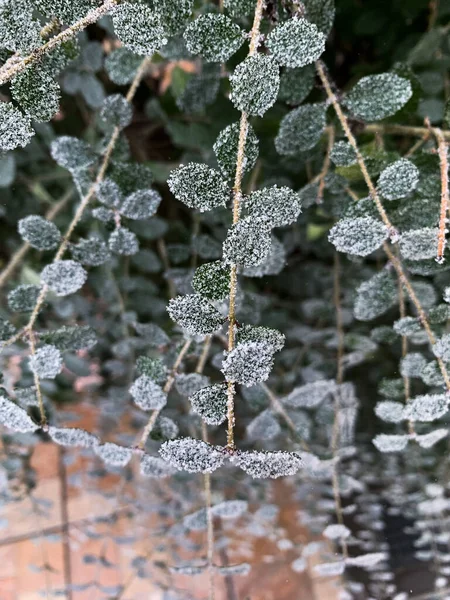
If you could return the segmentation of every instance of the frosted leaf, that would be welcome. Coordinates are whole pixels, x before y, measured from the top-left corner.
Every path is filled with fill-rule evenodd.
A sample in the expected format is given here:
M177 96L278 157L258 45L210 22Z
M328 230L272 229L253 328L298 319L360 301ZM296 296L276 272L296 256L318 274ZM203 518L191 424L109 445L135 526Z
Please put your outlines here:
M393 327L395 332L403 336L412 336L421 332L422 328L419 319L414 317L409 316L400 319L394 322Z
M275 139L275 146L278 153L282 155L294 155L298 153L312 149L319 142L326 125L326 103L316 103L314 104L305 104L291 111L281 119L279 130Z
M14 182L16 175L16 162L14 154L11 151L10 153L4 154L0 156L0 188L8 188Z
M404 418L414 421L429 422L439 419L448 412L449 395L444 394L429 394L415 397L405 406L404 413Z
M362 283L357 290L357 295L354 306L354 313L357 320L364 321L368 321L379 317L396 304L398 296L398 291L397 284L392 274L386 270L382 270L367 281Z
M416 189L419 182L419 170L412 162L407 159L403 158L390 165L382 171L377 184L379 193L385 198L389 200L393 200L403 198L407 196Z
M218 171L210 168L207 165L199 163L191 163L181 166L171 172L168 181L169 188L175 197L189 207L204 212L220 206L225 206L230 196L230 192L226 183Z
M126 466L132 457L132 449L118 445L114 443L107 442L107 443L94 446L94 451L104 462L113 466L120 467Z
M139 67L142 62L142 57L135 54L125 47L121 47L113 50L105 59L105 68L109 78L112 82L118 85L125 85L132 82Z
M178 437L179 431L178 425L171 419L163 415L159 415L157 419L154 427L152 433L152 438L154 439L163 440L174 439Z
M385 552L379 552L377 553L369 553L361 555L354 557L348 557L346 560L346 564L349 566L359 567L366 568L370 568L374 567L380 563L388 558Z
M196 269L192 282L192 286L195 292L211 300L221 300L225 298L229 295L230 287L230 269L220 261L216 261L202 265Z
M80 428L61 428L50 426L48 432L53 441L59 445L92 448L97 446L100 444L100 440L94 435Z
M227 501L224 501L211 507L211 511L213 515L219 517L223 519L234 519L238 518L248 511L248 502L243 500L231 500Z
M26 284L27 285L20 285L8 293L8 305L11 310L17 312L29 312L33 310L36 304L41 288L38 286Z
M428 363L421 371L420 376L425 384L429 386L443 386L445 383L441 372L439 366L435 360Z
M420 377L422 370L426 366L427 362L425 358L422 354L418 353L409 353L401 360L400 367L400 372L403 377Z
M151 378L145 375L141 375L133 384L130 389L130 393L134 400L135 404L144 410L160 410L167 404L167 396L159 385L152 380Z
M403 257L409 260L422 260L436 257L438 246L438 228L430 227L426 227L419 229L413 229L402 234L399 239L399 248Z
M251 565L248 563L240 563L238 564L223 566L216 567L217 571L222 575L227 576L240 575L245 576L249 574L251 570Z
M62 351L68 350L77 351L84 349L90 349L97 344L97 339L96 334L93 328L89 326L64 326L58 329L46 332L42 332L39 337L44 343L51 344L55 346Z
M14 391L16 399L20 402L21 405L30 406L38 406L38 401L36 393L36 386L29 386L31 387L17 388Z
M335 14L335 4L334 0L304 0L303 4L306 12L306 16L308 20L316 24L319 29L326 35L328 35L332 27Z
M397 423L403 420L403 412L404 406L401 402L387 401L381 401L376 404L375 409L375 413L378 417L384 421L393 423Z
M270 252L266 259L260 265L242 268L242 274L248 277L263 277L269 275L278 275L284 267L286 263L286 251L283 244L276 237L272 235L271 239L272 243Z
M223 259L225 263L231 265L238 264L245 267L258 266L267 258L270 252L272 240L271 241L269 221L264 218L250 216L240 220L229 229L223 245Z
M388 229L382 222L368 217L360 217L353 219L343 219L331 228L328 239L335 247L338 251L361 256L367 256L381 246L388 236Z
M29 142L35 132L31 126L31 120L29 116L24 114L10 103L0 102L0 152L6 152L14 149L18 147L25 147Z
M183 438L175 440L170 440L163 443L159 451L162 458L178 469L187 471L192 473L197 472L210 473L214 471L223 464L225 456L223 449L219 446L214 446L203 441L192 438Z
M235 178L240 128L240 122L229 125L221 131L213 147L218 163L224 175L229 178ZM254 166L258 158L259 152L259 141L251 125L247 123L247 132L244 149L244 154L242 164L242 172L245 173L251 170Z
M110 236L108 242L110 250L115 254L127 256L135 254L139 251L139 242L135 233L124 227L121 227L114 230Z
M407 445L409 437L408 435L382 434L378 434L373 440L374 444L379 451L384 453L391 452L396 452L401 451L405 449Z
M107 178L97 184L96 189L96 195L98 200L103 204L108 207L113 208L119 208L122 204L124 200L124 196L118 184L111 179Z
M115 218L115 215L113 211L102 206L100 207L94 208L92 211L92 216L96 219L104 223L113 223Z
M222 14L207 13L200 16L188 25L184 32L184 38L188 50L194 55L200 54L206 62L226 62L242 45L246 37L246 33L228 17Z
M410 81L393 73L382 73L384 74L372 75L361 78L348 94L344 102L354 115L364 120L371 121L381 120L394 114L404 106L412 96L412 89Z
M139 190L150 188L153 182L153 173L149 166L145 164L133 162L114 162L112 166L110 177L118 184L123 194L128 195Z
M199 510L184 517L183 521L183 525L187 528L192 531L201 531L207 529L207 512L205 508Z
M49 72L41 67L31 66L15 77L11 84L11 94L13 99L20 104L24 111L34 120L43 122L50 121L59 110L60 92L60 88L58 84Z
M214 384L214 385L200 389L189 398L193 412L200 415L203 420L208 424L213 425L219 425L226 420L227 402L227 389L226 384Z
M34 0L37 9L44 14L50 17L57 17L63 24L71 24L78 20L82 19L92 8L99 4L96 0L79 0L75 1L59 0Z
M187 82L182 93L177 97L176 102L178 108L188 114L203 113L205 108L214 102L219 91L220 83L220 65L216 63L203 63L201 72L192 75Z
M120 94L113 94L105 98L101 107L100 114L100 118L107 123L115 127L124 128L128 126L131 122L133 114L132 107L125 97Z
M324 577L333 577L341 575L345 569L345 562L341 560L338 560L333 562L325 563L318 564L314 566L314 572L318 575Z
M144 324L140 323L135 323L134 326L138 334L144 337L146 342L151 346L156 347L164 346L169 343L170 339L166 333L159 326L154 323L148 323Z
M279 100L283 101L290 105L298 105L302 103L309 94L314 85L315 73L315 69L311 64L305 67L290 69L285 69L282 73L280 79L279 95L278 96Z
M230 99L237 109L250 115L255 115L262 116L275 102L278 94L280 77L279 76L279 67L273 59L266 55L259 54L248 57L238 65L230 79L231 88Z
M65 296L76 292L83 286L87 278L87 273L80 264L72 260L60 260L46 266L41 273L41 280L58 296Z
M279 187L276 185L252 192L245 200L245 208L248 214L254 216L267 218L270 222L271 227L279 227L289 225L295 223L301 212L301 200L299 195L291 189L287 187Z
M101 239L97 237L94 237L89 239L80 239L78 243L70 246L71 253L74 259L82 264L89 266L99 266L108 261L111 257L110 252L105 242Z
M61 372L63 365L63 360L60 352L54 345L47 344L35 350L37 351L29 357L29 363L30 369L41 379L48 378L53 379Z
M133 4L129 2L124 2L116 8L112 14L112 18L115 32L120 41L128 48L138 54L150 56L167 43L168 39L161 24L159 15L155 13L145 4Z
M191 373L189 374L178 374L176 377L175 386L177 390L180 395L188 397L194 394L209 384L209 377L196 373Z
M8 321L0 317L0 341L5 341L7 340L16 333L16 328Z
M188 565L174 566L170 566L170 571L175 574L195 576L202 574L206 570L207 566L205 565L192 565L186 564Z
M147 454L144 454L141 459L140 464L140 471L142 475L147 477L154 478L163 478L171 476L175 471L171 465L170 465L164 460L158 457L154 457Z
M13 52L23 52L27 53L36 48L41 44L40 30L41 26L38 21L33 18L32 6L28 0L3 0L0 4L0 34L1 46Z
M230 461L254 478L270 478L274 479L287 476L294 475L302 466L302 459L295 453L285 452L281 451L275 452L251 451L237 451L230 456Z
M238 328L236 332L236 343L249 342L260 342L269 344L273 347L273 352L279 351L284 347L285 341L285 336L277 330L272 328L261 326L243 325Z
M206 335L211 334L219 330L223 324L223 317L212 304L198 294L189 294L191 295L179 296L170 300L167 310L171 319L177 323L190 335Z
M30 215L18 221L18 230L22 238L33 247L39 250L48 250L56 248L61 239L61 235L59 230L55 224L38 215Z
M62 167L70 171L76 171L80 169L85 169L94 163L96 157L89 145L85 142L74 137L68 136L62 136L55 139L51 145L51 154L56 163Z
M155 190L150 189L146 190L139 190L126 197L125 201L119 210L120 213L131 219L145 219L154 216L161 202L161 195Z
M39 427L28 415L25 410L20 407L6 397L0 389L0 423L15 431L23 433L36 431Z
M331 540L340 540L348 538L351 534L350 529L343 525L337 524L332 524L327 526L323 532L323 536Z
M165 30L168 34L173 35L183 30L186 22L191 15L193 6L193 0L154 0L153 6L160 17Z
M273 365L273 346L264 342L245 342L237 345L234 349L227 353L222 363L222 371L227 381L235 382L247 386L252 386L260 382L267 380Z
M303 18L293 18L274 28L267 38L266 44L272 55L279 64L289 67L302 67L314 62L321 56L325 49L325 37L323 33L319 31L316 25Z
M321 404L330 394L335 392L336 388L336 382L333 380L318 380L293 389L289 395L283 398L283 404L292 408L315 408Z
M450 362L450 334L443 334L432 347L434 355L442 359L446 362Z
M448 429L437 429L427 434L421 435L416 435L415 439L418 444L422 447L427 449L433 447L437 443L448 435Z
M248 16L254 13L255 8L255 4L254 0L224 0L224 6L227 10L230 15L234 18L240 18Z
M297 573L303 573L307 568L307 562L305 558L303 557L299 557L292 562L291 565L292 570Z
M355 150L354 149L349 142L343 141L337 141L333 146L332 151L330 157L334 164L338 166L349 166L355 164L357 159Z
M141 375L145 375L150 378L157 383L162 383L166 381L167 377L167 369L161 359L156 358L152 358L145 356L139 356L136 361L136 368L137 372Z
M248 438L251 440L269 440L277 436L281 431L281 426L270 410L266 410L262 412L248 424L246 429Z

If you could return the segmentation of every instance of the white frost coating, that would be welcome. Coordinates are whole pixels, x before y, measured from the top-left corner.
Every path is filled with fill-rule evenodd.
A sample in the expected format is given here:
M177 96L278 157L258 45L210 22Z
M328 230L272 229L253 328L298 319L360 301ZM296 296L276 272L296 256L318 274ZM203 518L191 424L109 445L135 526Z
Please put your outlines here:
M285 344L285 336L279 331L273 328L262 326L243 325L236 329L236 342L240 343L243 342L250 342L252 341L270 344L273 348L273 352L281 351Z
M404 419L408 419L413 421L430 422L438 419L447 413L448 409L449 397L447 394L430 394L428 395L418 396L410 401L404 410Z
M207 513L205 507L195 512L188 514L183 520L183 525L192 531L201 531L206 529L207 525Z
M100 440L94 435L82 429L76 428L61 428L50 426L48 432L53 441L59 445L85 447L94 447L100 445Z
M214 384L214 385L200 389L189 398L193 412L200 415L205 422L206 423L212 425L219 425L226 420L227 394L225 384Z
M133 112L130 104L122 94L113 94L106 97L101 107L100 114L100 118L108 124L122 128L126 127L131 123Z
M376 553L369 553L361 555L354 557L348 557L346 560L346 564L349 566L353 566L365 568L370 568L374 567L381 562L388 558L385 552L378 552Z
M217 567L216 568L218 572L223 575L240 575L245 576L249 574L251 570L251 565L248 563L241 563L237 564Z
M206 335L211 334L219 330L223 324L223 316L208 301L198 294L191 294L183 296L179 296L170 300L167 310L172 320L176 322L190 335Z
M147 190L139 190L127 196L119 210L121 214L122 214L128 218L136 220L141 219L146 219L152 217L156 212L161 202L161 195L155 190L149 189Z
M111 51L105 59L105 68L109 78L112 82L118 85L125 85L131 83L142 61L142 57L132 53L128 48L120 47Z
M247 386L252 386L260 382L267 380L273 365L273 348L270 344L259 342L246 342L237 345L233 350L226 354L222 364L222 371L227 381L235 382Z
M408 80L393 73L385 73L363 77L354 87L345 98L345 105L358 117L366 121L370 121L383 119L394 114L404 106L412 96L412 87Z
M186 165L182 165L171 172L167 183L171 192L177 199L189 207L204 212L220 206L225 206L230 197L230 191L220 172L207 166L206 164L196 163L190 163Z
M385 313L390 308L397 303L398 297L398 288L397 283L391 272L386 269L383 269L368 280L362 283L357 290L357 294L354 306L354 314L357 319L363 321L368 321L378 317Z
M379 193L386 199L391 200L399 199L405 197L415 190L419 182L419 170L412 162L407 159L403 158L390 165L381 172L377 185Z
M401 402L387 401L379 401L375 407L375 414L381 419L386 422L397 423L403 420L403 412L404 406Z
M326 125L326 109L327 107L325 103L314 103L312 104L305 104L292 110L283 117L281 121L278 133L275 139L275 145L276 149L279 154L288 156L312 149L319 142Z
M107 178L100 182L96 186L96 195L98 200L103 204L111 208L119 208L122 204L124 200L124 196L117 183L109 178Z
M184 38L188 51L195 55L200 54L206 62L226 62L243 44L246 34L241 28L228 17L222 14L208 13L200 16L188 25L184 33Z
M11 96L32 119L39 122L45 122L50 121L59 110L60 94L61 94L59 85L51 74L37 65L31 65L19 74L12 80L11 87Z
M314 566L314 570L319 576L326 577L331 577L340 575L344 572L345 568L345 562L341 560L338 560L334 562L324 563L318 564Z
M240 122L229 125L220 132L213 146L213 149L220 167L226 177L234 177L236 169L238 145L239 144ZM254 130L250 124L248 124L242 167L243 173L247 172L253 168L257 160L259 153L259 142Z
M257 217L264 217L270 221L271 227L279 227L289 225L295 223L301 212L301 200L299 194L287 187L279 187L275 185L251 193L244 201L245 208L248 214Z
M228 500L230 501L225 501L218 504L214 505L211 509L212 514L223 519L234 519L238 518L244 514L248 509L248 502L243 500Z
M36 431L39 427L28 415L26 411L11 401L0 392L0 423L15 431L23 433Z
M427 364L425 357L419 353L407 353L400 363L400 372L403 377L419 378L421 377L421 373Z
M230 456L230 461L250 475L254 478L278 478L293 475L303 466L301 458L297 454L282 451L274 452L250 451L238 451Z
M135 404L143 410L160 410L167 404L167 395L163 392L162 388L149 377L145 375L141 375L133 384L130 389L130 393L134 400Z
M404 450L406 447L409 439L408 435L383 434L379 434L372 440L377 449L381 452L396 452Z
M337 141L333 146L330 156L330 158L336 166L349 166L357 162L356 152L349 142L343 141Z
M292 570L297 573L301 573L305 571L307 567L307 562L305 558L303 557L299 557L292 562L291 565Z
M426 434L420 435L416 435L415 438L416 442L422 447L427 449L433 447L437 443L448 435L448 429L438 429Z
M269 221L265 218L250 216L240 220L229 229L223 245L223 259L224 263L229 265L238 264L245 267L257 266L264 262L270 253L272 241L270 233Z
M184 470L193 473L197 472L210 473L214 471L223 464L225 457L222 447L209 444L197 439L191 438L183 438L175 440L170 440L163 443L159 451L161 457L173 466L180 470Z
M351 533L350 529L343 525L337 524L332 524L327 526L323 532L323 536L331 540L341 539L345 539L349 537Z
M147 454L144 454L141 459L140 464L140 472L143 476L151 478L164 478L170 476L177 471L164 460L158 457L151 456Z
M401 234L398 242L400 251L403 257L410 260L423 260L432 258L437 255L438 245L438 236L439 232L438 228L432 227L426 227L419 229L415 229L407 231Z
M338 251L361 256L366 256L370 254L381 246L388 236L388 229L382 222L368 217L359 217L354 219L342 219L331 229L328 238Z
M57 164L66 169L73 172L81 169L85 169L90 166L94 162L96 158L89 145L85 142L74 137L68 136L62 136L55 139L51 145L51 155Z
M63 360L60 352L54 345L47 344L37 349L35 353L29 357L29 365L31 370L41 379L50 378L48 379L53 379L61 372L63 365Z
M209 377L196 373L183 374L185 373L176 375L175 386L177 390L180 395L189 397L208 385L210 381Z
M446 362L450 362L450 334L447 333L442 335L433 346L432 348L434 355L442 359Z
M87 278L87 273L84 269L78 262L71 260L60 260L46 266L41 273L41 280L58 296L65 296L76 292L83 286Z
M312 63L318 59L325 49L325 37L323 33L318 30L317 26L303 18L293 18L288 21L276 27L269 35L267 39L267 46L275 59L280 65L291 67L302 67Z
M230 99L237 109L250 115L262 116L275 102L278 94L280 80L279 73L279 68L275 61L267 55L260 54L256 54L252 56L249 56L237 66L233 74L230 78L231 90Z
M278 275L284 267L286 263L286 250L282 242L279 241L273 234L271 237L271 249L268 256L260 265L256 266L246 267L242 269L242 273L247 277L263 277L269 275Z
M94 451L105 463L119 467L124 467L132 459L132 449L118 445L114 443L106 442L106 443L94 446Z
M110 250L116 254L128 256L136 254L139 250L139 242L135 233L124 227L121 227L114 230L110 236L108 242Z
M60 232L55 224L38 215L30 215L18 221L18 229L20 236L33 247L39 250L49 250L55 248L58 244L61 238Z
M321 404L326 398L330 394L336 391L336 382L333 380L318 380L293 389L287 396L282 399L282 403L292 408L315 408Z
M31 120L29 116L24 114L10 103L2 102L0 104L0 152L6 152L14 149L18 147L25 147L29 142L35 133L31 125Z
M112 14L112 18L115 32L117 36L124 45L132 51L142 55L151 55L156 51L167 43L168 39L160 22L159 16L152 11L146 4L132 4L128 2L124 2L116 8Z
M268 440L277 436L281 431L281 427L278 421L271 412L270 410L264 410L248 424L246 429L249 439L254 440Z

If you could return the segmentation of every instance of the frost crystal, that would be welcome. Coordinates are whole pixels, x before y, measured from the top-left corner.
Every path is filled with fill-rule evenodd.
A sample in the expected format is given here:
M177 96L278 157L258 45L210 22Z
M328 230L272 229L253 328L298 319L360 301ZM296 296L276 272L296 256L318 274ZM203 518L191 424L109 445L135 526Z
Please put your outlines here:
M112 82L118 85L125 85L131 83L142 61L142 57L131 52L128 48L122 47L113 50L105 59L105 68L109 78Z
M276 275L280 273L284 267L286 262L286 251L283 244L276 237L272 235L271 239L272 243L270 252L267 258L259 266L246 267L242 270L243 274L248 277L263 277L269 275Z
M176 322L190 335L206 335L211 334L219 330L223 324L223 317L208 301L198 294L190 294L192 295L179 296L170 300L167 310L172 320Z
M293 389L291 393L283 399L283 404L293 408L315 408L321 404L327 397L331 393L335 392L336 388L336 382L333 380L318 380Z
M41 67L31 66L17 76L11 83L11 94L13 99L18 102L27 114L34 120L43 122L50 121L59 110L60 92L59 85L46 69Z
M295 223L301 212L301 200L299 194L287 187L279 187L276 185L253 192L245 199L245 207L249 215L267 218L270 222L271 227L279 227L289 225Z
M29 142L35 132L31 126L31 120L29 116L22 113L10 103L0 102L0 152L6 152L14 149L18 147L25 147Z
M450 334L443 334L437 341L433 347L433 351L434 355L442 359L446 362L450 362Z
M68 136L62 136L55 139L51 145L51 155L58 165L70 171L76 171L79 169L85 169L95 162L95 156L92 150L88 144L74 137Z
M139 247L139 243L136 234L124 227L119 227L110 236L108 241L110 250L116 254L128 256L138 253Z
M409 437L408 435L397 435L379 434L373 439L373 443L379 451L384 453L391 452L396 452L401 451L405 449L407 445Z
M381 246L388 236L388 231L385 225L379 221L366 216L353 219L342 219L336 225L331 228L328 239L335 246L338 251L361 256L367 256Z
M390 165L382 171L378 181L378 191L383 197L389 200L393 200L403 198L415 190L419 182L419 171L413 163L407 159L403 158Z
M226 177L234 178L236 169L238 147L240 127L240 123L233 123L221 131L213 147L219 166ZM257 160L259 153L259 141L251 125L248 123L242 167L244 173L251 170L254 166Z
M211 509L212 514L223 519L234 519L238 518L244 514L248 509L248 502L243 500L228 500L230 501L225 501L218 504L214 505Z
M131 105L127 101L121 94L112 94L104 99L100 112L100 118L107 123L115 127L126 128L131 122L133 113Z
M226 183L218 171L210 168L207 165L198 163L190 163L186 165L182 165L173 171L172 171L168 180L168 186L175 197L189 207L204 212L220 206L225 206L230 196L230 192Z
M369 321L382 315L397 302L398 292L396 281L389 271L384 270L375 275L369 280L361 284L357 290L357 296L355 301L354 310L355 317L361 321Z
M237 109L250 115L256 115L261 116L275 103L278 93L280 79L278 66L274 60L268 56L261 54L258 54L248 57L237 66L233 74L230 78L231 88L230 98L234 105Z
M134 220L150 218L156 213L161 201L161 196L157 191L149 189L150 190L139 190L126 197L125 201L119 210L122 215Z
M281 431L280 425L270 410L265 410L249 423L247 427L247 434L250 440L268 440L277 436Z
M181 374L177 375L175 385L177 390L180 395L189 397L197 392L209 384L209 377L196 373L191 373L189 374Z
M227 389L226 384L216 384L211 386L202 388L192 395L189 399L194 413L199 414L206 423L212 425L219 425L226 420L227 400Z
M403 377L420 377L422 370L426 366L427 362L425 358L422 354L418 353L409 353L401 360L400 367L400 372Z
M181 31L192 12L193 0L154 0L154 7L160 17L165 30L171 35L173 35Z
M97 184L96 188L96 192L97 198L102 204L111 208L119 208L122 204L124 200L124 196L118 184L111 179L107 178Z
M193 473L197 472L210 473L214 471L223 464L225 456L223 449L219 446L214 446L203 441L192 438L183 438L175 440L170 440L163 443L159 451L162 458L178 469L187 471Z
M195 20L189 24L184 33L184 37L188 51L195 55L200 54L207 62L225 62L240 48L244 41L246 33L228 17L222 14L208 13L200 16Z
M438 228L430 227L424 227L424 228L407 231L402 234L399 239L399 248L401 253L404 258L415 261L427 259L435 257L437 255L438 243L438 236L439 232Z
M356 163L356 153L354 149L349 142L343 141L339 141L334 144L330 157L334 164L338 166L349 166Z
M223 245L223 259L225 263L230 265L237 264L245 267L258 266L268 257L271 247L271 241L269 221L265 218L250 216L240 220L228 230L227 236Z
M0 422L7 427L15 431L23 433L36 431L39 427L38 425L33 422L24 409L23 409L10 400L4 395L2 390L0 390Z
M267 380L273 365L273 354L274 350L272 346L265 342L246 342L239 344L227 354L222 364L222 371L227 381L235 382L247 386L252 386L260 382Z
M16 328L8 321L0 317L0 341L5 341L16 333Z
M346 106L358 117L366 121L381 120L394 114L404 106L412 96L412 90L410 81L393 73L384 73L364 77L358 82L348 94L345 100Z
M418 444L422 447L427 449L433 446L448 435L448 429L437 429L427 434L421 435L416 435L416 440Z
M323 533L324 537L333 540L342 539L346 539L351 535L351 531L346 526L337 524L331 524L333 525L328 525L325 529Z
M118 467L125 467L131 459L132 455L132 449L112 443L107 442L96 446L94 446L94 452L106 463Z
M236 330L236 343L249 342L259 342L269 344L273 347L273 352L279 351L284 347L285 341L285 336L277 330L272 328L261 326L257 327L250 325L243 325Z
M349 557L345 560L347 565L365 568L371 568L375 566L382 561L387 559L387 554L382 552L380 553L370 553L361 555L354 557Z
M58 296L65 296L76 292L83 286L87 278L87 273L80 264L72 260L61 260L45 266L41 274L41 280Z
M303 151L309 150L317 144L321 137L326 125L326 103L316 103L314 104L305 104L291 111L281 119L279 131L275 139L275 146L278 153L282 155L294 155Z
M84 349L90 349L97 344L97 338L94 330L89 326L64 326L58 329L46 332L42 332L39 337L41 341L55 346L62 351L67 350L76 351Z
M145 4L133 4L129 2L123 2L114 11L112 15L114 29L117 36L124 45L132 51L142 55L151 55L160 48L167 43L168 39L161 24L159 15L155 13Z
M197 268L192 281L192 286L195 292L203 296L212 300L220 300L225 298L229 295L230 285L230 270L220 261L216 261L211 263L207 263Z
M167 396L159 385L152 380L151 378L145 375L141 375L133 384L130 389L130 393L134 400L135 404L144 410L160 410L167 404Z
M89 266L99 266L103 264L112 257L106 244L102 239L95 237L88 239L80 239L78 244L69 246L71 253L74 259L82 264Z
M445 394L431 394L414 397L405 407L404 412L404 418L414 421L429 422L439 419L448 412L449 397Z
M250 475L254 478L276 478L294 475L302 466L301 458L297 454L293 453L278 451L280 452L244 451L237 451L230 456L230 461Z
M142 475L151 478L164 478L172 475L175 471L167 462L160 458L144 454L141 459L140 466L140 471Z
M53 379L61 372L63 365L63 360L60 352L54 345L47 344L36 350L34 354L30 356L29 362L30 368L39 378L46 378Z
M38 21L32 18L33 14L33 8L29 0L3 0L0 4L0 34L1 46L13 52L23 52L27 53L40 45L41 41L40 32L41 27Z
M323 33L319 31L316 25L303 18L294 18L276 27L269 35L267 39L267 46L273 56L279 64L289 67L302 67L314 62L318 59L325 49L325 37Z
M141 375L145 375L150 378L157 383L162 383L166 381L167 377L167 369L163 362L160 359L152 358L145 356L139 356L136 362L136 368L137 372Z
M48 250L56 248L61 238L60 232L55 224L38 215L30 215L20 220L18 224L18 230L22 238L26 241L33 247L39 250Z
M28 312L33 310L36 304L41 288L38 286L26 284L28 285L20 285L8 293L8 305L11 310L17 312Z
M377 403L375 409L375 413L378 417L384 421L393 423L397 423L403 420L403 412L404 406L401 402L387 401L381 401Z
M66 446L75 446L88 448L92 448L100 444L100 440L94 435L82 429L76 428L61 428L50 426L48 432L53 441L58 444Z

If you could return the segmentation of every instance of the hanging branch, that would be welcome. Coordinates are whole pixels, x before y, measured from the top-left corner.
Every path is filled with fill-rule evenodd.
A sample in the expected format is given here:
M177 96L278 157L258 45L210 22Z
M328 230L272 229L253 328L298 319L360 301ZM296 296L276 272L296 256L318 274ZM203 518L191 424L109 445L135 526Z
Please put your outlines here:
M437 254L436 261L441 265L444 261L444 254L446 243L447 226L448 222L449 198L449 185L448 170L449 166L448 161L448 145L444 138L441 130L436 128L433 132L438 142L438 152L440 164L441 182L441 198L439 222L438 243Z

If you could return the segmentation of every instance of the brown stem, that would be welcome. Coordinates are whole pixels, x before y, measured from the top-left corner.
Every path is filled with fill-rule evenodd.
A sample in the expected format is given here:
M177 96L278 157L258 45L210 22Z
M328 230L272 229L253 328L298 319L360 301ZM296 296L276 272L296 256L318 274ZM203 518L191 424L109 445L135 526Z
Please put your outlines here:
M368 133L377 133L398 135L405 136L418 137L422 138L429 135L429 130L427 127L413 126L409 126L394 124L380 124L376 123L374 124L366 124L364 127L364 131ZM442 133L445 140L450 141L450 131L443 131Z
M441 184L441 198L439 224L438 241L437 255L436 259L438 263L442 264L444 260L444 254L446 243L447 224L448 222L447 214L449 209L449 197L448 158L448 146L444 138L441 130L436 128L433 132L438 142L438 153L440 162Z

